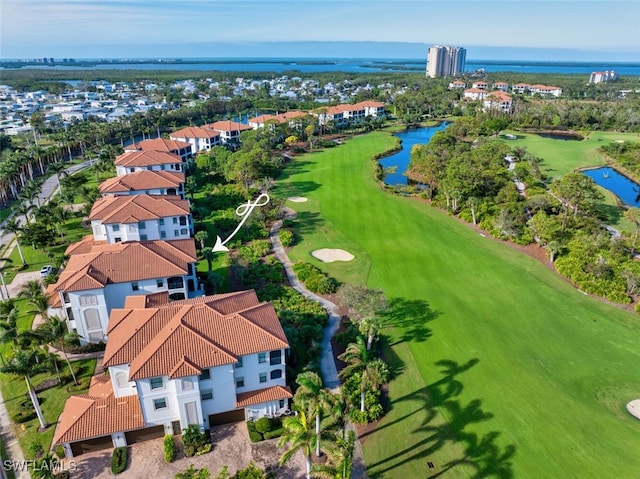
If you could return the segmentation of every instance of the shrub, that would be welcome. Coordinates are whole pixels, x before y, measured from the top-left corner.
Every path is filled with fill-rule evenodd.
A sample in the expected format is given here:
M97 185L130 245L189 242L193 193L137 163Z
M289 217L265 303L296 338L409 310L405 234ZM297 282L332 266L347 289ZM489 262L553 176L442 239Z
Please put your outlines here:
M637 303L634 307L635 311L640 314L640 303Z
M207 435L204 431L201 431L199 425L192 424L183 430L183 436L182 436L184 447L185 455L189 457L206 453L211 451L211 443Z
M124 471L127 463L128 449L127 447L118 447L114 449L111 464L111 470L113 474L118 474Z
M281 242L284 247L288 247L293 245L295 241L295 237L294 233L290 230L289 230L284 229L279 232L279 238Z
M283 432L283 428L280 427L266 432L264 434L264 439L270 439L274 438L279 437L281 436Z
M40 457L44 451L43 452L43 447L41 442L37 439L35 439L29 444L28 449L29 453L34 457Z
M256 431L249 431L249 437L252 443L253 442L259 442L263 440L263 436L259 433Z
M255 421L255 430L260 433L263 434L271 429L271 420L266 417L262 417Z
M164 435L164 457L166 462L169 463L174 462L176 454L176 450L174 440L172 435Z
M54 450L55 453L58 458L63 459L65 456L64 448L62 444L60 444L56 446Z
M298 262L293 265L293 269L300 281L304 283L309 290L316 293L325 294L334 293L336 290L338 285L336 280L327 275L315 266L309 263L302 262Z

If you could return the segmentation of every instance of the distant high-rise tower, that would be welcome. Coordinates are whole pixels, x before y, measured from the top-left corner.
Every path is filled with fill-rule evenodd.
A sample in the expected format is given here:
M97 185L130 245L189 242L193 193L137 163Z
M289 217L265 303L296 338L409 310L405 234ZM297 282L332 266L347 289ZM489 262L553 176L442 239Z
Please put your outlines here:
M459 47L435 45L428 49L426 71L426 76L431 78L438 77L454 76L462 74L465 68L466 53L466 49Z

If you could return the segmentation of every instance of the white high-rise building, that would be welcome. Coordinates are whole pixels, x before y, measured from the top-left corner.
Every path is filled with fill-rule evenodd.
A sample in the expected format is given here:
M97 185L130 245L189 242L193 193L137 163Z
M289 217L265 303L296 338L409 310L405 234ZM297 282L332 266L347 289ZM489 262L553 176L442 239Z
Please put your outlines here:
M460 47L436 45L429 48L427 56L426 76L432 78L439 77L454 76L462 74L465 68L466 53L466 49Z

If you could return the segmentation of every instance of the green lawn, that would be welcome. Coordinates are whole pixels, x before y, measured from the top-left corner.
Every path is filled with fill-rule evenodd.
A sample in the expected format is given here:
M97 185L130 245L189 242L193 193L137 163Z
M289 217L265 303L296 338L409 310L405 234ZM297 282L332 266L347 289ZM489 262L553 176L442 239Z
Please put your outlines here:
M33 419L24 423L15 429L21 449L27 458L34 458L30 451L34 442L38 443L47 451L51 445L56 423L63 410L67 398L71 395L86 393L96 365L95 359L71 362L81 385L74 388L66 364L61 365L61 373L63 384L38 393L45 421L51 425L45 432L38 432L39 423L37 419ZM22 401L28 400L27 387L24 378L0 374L0 386L2 390L2 394L10 416L14 414ZM50 374L42 374L32 377L32 384L36 385L54 376Z
M636 134L630 133L602 132L591 132L585 140L578 141L544 138L538 135L512 131L504 131L503 133L517 136L516 140L507 140L502 137L507 145L514 147L525 147L533 154L542 159L541 169L552 177L561 176L580 168L601 166L605 164L602 154L596 149L613 141L640 141L640 137Z
M274 194L285 197L295 195L309 197L308 203L286 203L299 212L295 233L302 239L290 252L293 261L303 259L317 265L341 281L362 282L385 291L395 309L385 334L385 355L396 375L389 390L391 410L364 442L364 455L372 478L465 477L535 478L548 477L636 477L640 464L637 446L640 435L640 423L625 412L625 403L640 396L640 321L638 317L583 295L538 262L476 232L422 201L386 194L373 181L371 155L390 148L395 141L385 133L374 133L349 140L342 146L296 158L278 181ZM318 247L342 248L356 255L354 262L323 264L309 256Z

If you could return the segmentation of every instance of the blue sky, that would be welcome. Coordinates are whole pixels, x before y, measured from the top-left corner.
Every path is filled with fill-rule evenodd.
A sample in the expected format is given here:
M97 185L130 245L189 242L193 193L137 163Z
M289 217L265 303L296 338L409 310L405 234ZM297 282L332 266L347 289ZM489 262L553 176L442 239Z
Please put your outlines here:
M412 57L432 43L461 45L468 49L468 58L540 57L539 59L568 59L640 61L640 1L613 1L469 0L465 1L395 0L27 0L0 0L0 58L65 57L83 58L160 57L221 57L244 56L287 57L308 56L329 57L321 45L303 48L301 42L398 42L396 49L385 50L385 56ZM346 46L341 57L376 56L376 44ZM566 49L544 53L543 49ZM288 42L274 48L274 42Z

